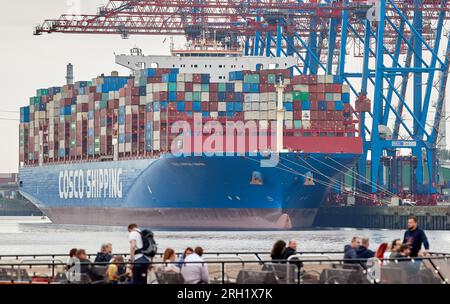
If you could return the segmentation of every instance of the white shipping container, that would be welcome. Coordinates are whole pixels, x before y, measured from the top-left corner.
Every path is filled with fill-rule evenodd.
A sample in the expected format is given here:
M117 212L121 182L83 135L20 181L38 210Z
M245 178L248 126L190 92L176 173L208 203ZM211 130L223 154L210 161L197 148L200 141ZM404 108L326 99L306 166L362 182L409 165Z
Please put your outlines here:
M272 101L269 101L268 104L268 110L276 110L277 108L276 102Z
M293 102L293 94L291 93L286 93L284 96L284 101L287 102Z
M235 92L243 92L243 82L241 81L236 81L235 84Z
M209 102L210 95L209 92L202 92L201 95L201 101L204 102Z
M268 120L260 120L259 123L259 128L262 129L268 129L269 124ZM267 115L268 117L268 112Z
M88 123L88 127L90 128L94 128L94 120L89 120Z
M218 105L218 111L226 111L226 102L219 102Z
M268 111L260 111L259 114L259 119L266 120L268 119Z
M147 84L146 89L147 95L150 95L147 93L153 93L153 83L149 83L151 84Z
M263 111L267 111L268 109L268 102L261 102L260 105L260 110Z
M159 86L158 91L159 92L167 92L168 90L168 84L166 83L159 83L158 88Z
M214 119L217 119L218 117L218 112L210 112L210 117ZM244 114L245 116L245 113Z
M49 154L48 152L49 158L54 158L55 156L54 150L49 149Z
M185 83L183 82L177 82L177 92L184 92L185 90Z
M120 97L119 100L119 106L125 106L126 104L126 98L124 97Z
M106 135L107 131L107 128L105 127L101 127L100 130L100 135Z
M333 96L333 101L338 101L342 100L342 97L340 93L334 93Z
M309 121L302 120L302 129L310 129L311 127L311 122Z
M193 74L186 74L184 75L185 81L186 82L192 82L193 80Z
M309 121L310 119L310 111L308 110L303 110L302 113L302 120L305 121Z
M154 121L160 121L160 112L155 112L154 111L153 116Z
M158 140L153 140L153 149L156 150L160 150L160 141Z
M260 100L260 95L258 94L252 94L251 97L252 102L259 102Z
M147 101L147 100L146 96L140 96L140 100L139 104L142 105L146 105Z
M333 75L327 75L326 78L326 83L328 84L332 84L334 83L334 79Z
M148 95L144 97L146 97L146 102L148 103L152 103L154 101L153 98L153 94L146 94Z
M267 93L261 93L260 96L260 101L263 102L268 102L269 98L269 94Z
M257 102L253 102L252 105L252 110L254 111L258 111L260 110L259 103Z
M349 85L344 84L342 87L342 92L345 93L350 93L350 89Z
M193 91L196 92L201 92L201 84L196 83L194 84L193 85Z
M132 152L132 143L125 143L125 152Z
M298 85L294 85L293 88L294 91L305 92L309 92L309 87L308 85L300 84L296 84Z
M119 125L119 132L120 134L124 134L125 132L125 125Z
M244 103L244 111L251 111L252 109L252 103Z
M253 119L251 117L251 113L253 112L249 111L248 112L244 112L244 119L245 121Z
M185 82L185 74L180 73L180 74L177 75L177 79L176 79L178 83L183 82Z
M251 94L244 94L244 102L251 102L252 101L252 97Z
M293 120L293 112L291 111L285 111L284 114L284 119L287 120Z
M123 143L119 143L119 150L118 148L119 152L120 153L124 153L125 151L125 144Z
M285 125L285 128L289 129L293 129L293 121L291 120L286 120L284 121Z
M269 95L269 102L273 101L276 102L277 98L277 94L273 92L268 93Z

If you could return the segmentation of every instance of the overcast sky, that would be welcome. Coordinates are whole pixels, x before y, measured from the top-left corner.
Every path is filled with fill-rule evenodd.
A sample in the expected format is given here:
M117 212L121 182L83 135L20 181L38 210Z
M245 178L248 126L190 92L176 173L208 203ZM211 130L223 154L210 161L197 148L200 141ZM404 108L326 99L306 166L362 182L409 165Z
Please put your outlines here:
M107 3L107 0L38 0L4 1L0 13L0 94L1 98L0 111L18 111L20 106L28 105L29 97L34 96L37 89L63 85L65 81L66 66L70 61L74 66L75 80L89 80L103 73L107 74L115 69L123 74L128 74L127 70L119 67L114 62L114 53L129 53L130 49L136 46L142 48L145 54L169 54L169 39L163 44L164 37L158 36L132 36L128 41L114 35L74 35L56 34L37 36L33 36L33 28L44 20L50 18L55 18L65 13L94 13L99 6ZM7 172L18 172L18 136L19 122L0 120L0 173ZM361 60L348 58L346 69L360 71ZM19 118L19 114L11 114L0 112L0 118ZM430 113L428 119L433 119L435 113ZM374 93L370 92L368 96L372 97ZM410 80L409 92L412 85Z

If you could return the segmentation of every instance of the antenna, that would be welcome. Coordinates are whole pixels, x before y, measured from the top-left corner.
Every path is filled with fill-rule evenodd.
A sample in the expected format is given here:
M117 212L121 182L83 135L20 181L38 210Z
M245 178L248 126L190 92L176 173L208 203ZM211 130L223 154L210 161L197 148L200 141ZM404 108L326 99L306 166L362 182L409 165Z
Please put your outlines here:
M67 66L66 80L66 84L68 85L72 85L74 82L73 70L73 66L70 62Z

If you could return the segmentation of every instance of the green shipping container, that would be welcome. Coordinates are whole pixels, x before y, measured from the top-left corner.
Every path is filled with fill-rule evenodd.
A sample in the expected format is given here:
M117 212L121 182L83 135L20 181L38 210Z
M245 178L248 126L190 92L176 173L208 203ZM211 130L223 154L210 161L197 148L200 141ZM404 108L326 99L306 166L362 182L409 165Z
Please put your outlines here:
M218 86L218 91L221 92L226 92L226 83L219 83Z
M193 99L194 103L196 101L200 102L198 101L201 101L201 93L199 92L194 92L193 95Z
M247 83L259 83L260 81L259 74L254 74L256 75L245 75L244 78L244 82Z
M294 92L293 95L293 101L309 101L309 98L310 96L308 92Z
M70 145L71 148L74 148L76 145L76 141L75 140L71 140Z
M201 91L204 92L209 92L209 84L201 84Z
M271 84L275 84L276 82L276 76L272 74L269 74L268 79L268 83Z
M174 92L175 91L176 93L177 89L177 83L171 82L169 83L168 84L168 91Z
M191 92L185 92L185 101L192 102L193 100L193 93Z
M108 104L108 100L103 100L99 102L99 108L102 109L106 109Z
M302 121L300 120L294 120L294 128L297 129L301 129L302 127Z
M39 89L38 88L37 93L36 95L40 97L40 96L44 96L49 94L49 90L47 89Z

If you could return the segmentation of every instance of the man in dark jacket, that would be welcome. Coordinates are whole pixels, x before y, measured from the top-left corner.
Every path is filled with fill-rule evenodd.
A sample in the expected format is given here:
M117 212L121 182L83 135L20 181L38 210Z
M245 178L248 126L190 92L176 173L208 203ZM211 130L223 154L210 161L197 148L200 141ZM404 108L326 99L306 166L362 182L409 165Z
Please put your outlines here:
M347 245L345 245L344 250L344 259L346 260L355 259L356 257L356 253L357 247L358 249L361 244L361 240L359 237L355 236L354 236L351 241L351 244Z
M366 260L375 256L375 254L372 250L368 249L369 247L369 239L367 238L362 238L361 241L361 245L356 251L356 258L359 259L366 259Z
M283 260L288 260L289 258L290 257L297 254L297 244L296 240L290 240L283 254ZM303 263L299 261L294 262L294 261L299 259L295 258L292 258L290 262L291 263L295 263L299 268L303 267Z
M420 250L423 244L426 250L424 253L426 254L429 249L429 243L426 235L424 231L418 228L417 222L417 218L414 216L410 216L408 219L408 230L405 232L403 242L404 244L408 244L411 248L410 257L417 257Z
M108 244L103 244L101 248L101 251L97 253L94 263L109 263L112 258L112 244L110 243L106 243Z

